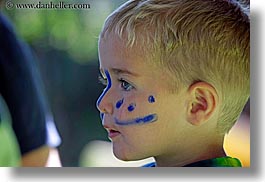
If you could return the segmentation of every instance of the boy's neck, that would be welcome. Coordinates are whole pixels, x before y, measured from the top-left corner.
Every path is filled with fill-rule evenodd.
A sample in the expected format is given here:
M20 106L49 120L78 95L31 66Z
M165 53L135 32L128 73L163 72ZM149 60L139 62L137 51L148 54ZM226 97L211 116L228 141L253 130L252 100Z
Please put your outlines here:
M169 156L163 156L153 157L155 158L157 167L179 167L187 165L196 162L204 160L222 157L223 157L227 156L223 148L223 139L222 141L219 145L213 144L215 145L208 145L208 147L204 145L200 145L204 147L201 147L198 145L188 151L178 152L173 155Z

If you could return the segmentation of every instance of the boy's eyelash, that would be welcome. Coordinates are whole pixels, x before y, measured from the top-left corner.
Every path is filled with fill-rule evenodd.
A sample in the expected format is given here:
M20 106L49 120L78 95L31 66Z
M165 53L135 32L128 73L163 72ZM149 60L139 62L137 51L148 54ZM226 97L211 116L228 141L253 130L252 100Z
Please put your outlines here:
M117 80L121 83L121 87L126 91L129 91L133 89L134 87L134 86L122 78L120 78ZM99 81L102 85L107 86L108 84L108 80L105 78L100 74L99 73L98 78ZM126 84L128 85L123 85Z
M103 85L106 86L107 86L107 79L105 78L103 78L103 76L99 74L98 77L99 82Z
M135 88L134 87L131 83L130 83L122 78L121 78L117 80L121 83L121 87L126 91L130 91ZM126 84L128 85L123 85Z

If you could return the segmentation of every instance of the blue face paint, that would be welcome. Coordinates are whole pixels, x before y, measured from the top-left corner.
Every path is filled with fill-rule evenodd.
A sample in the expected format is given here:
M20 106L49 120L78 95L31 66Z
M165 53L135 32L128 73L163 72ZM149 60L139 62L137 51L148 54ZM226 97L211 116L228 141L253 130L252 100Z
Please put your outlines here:
M117 119L116 117L115 119L115 123L118 125L125 126L132 125L145 124L149 123L154 122L156 121L158 117L157 118L157 114L151 114L143 117L135 118L136 119L122 121Z
M149 104L150 103L154 103L155 101L154 95L153 97L152 95L148 97Z
M97 108L101 102L103 98L110 88L111 88L112 84L109 72L106 70L105 69L105 73L107 80L108 84L104 90L103 92L98 99L96 105L97 103Z
M133 103L128 106L128 111L131 112L135 109L136 104Z
M124 99L120 100L116 103L116 108L119 109L123 103Z

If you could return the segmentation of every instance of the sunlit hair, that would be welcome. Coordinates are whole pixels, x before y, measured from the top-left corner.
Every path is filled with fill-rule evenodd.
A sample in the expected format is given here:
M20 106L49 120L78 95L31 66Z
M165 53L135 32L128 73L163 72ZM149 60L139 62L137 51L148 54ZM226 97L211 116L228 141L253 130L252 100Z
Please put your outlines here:
M107 19L101 33L101 39L105 39L110 34L119 36L125 42L129 49L139 45L144 52L144 55L156 64L165 66L176 79L176 89L182 85L188 86L197 81L203 81L212 85L216 90L221 100L222 100L218 128L220 132L225 133L229 131L238 118L250 94L250 72L250 37L249 8L242 6L239 2L230 0L131 0L124 4L110 15Z

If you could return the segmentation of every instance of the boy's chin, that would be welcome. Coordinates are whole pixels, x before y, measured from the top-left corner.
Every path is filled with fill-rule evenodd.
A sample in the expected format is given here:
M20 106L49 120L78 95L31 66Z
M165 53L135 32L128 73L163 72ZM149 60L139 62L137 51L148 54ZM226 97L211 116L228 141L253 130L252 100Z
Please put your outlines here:
M116 152L114 152L114 156L118 159L124 161L132 161L133 159L129 157L124 155L125 154L122 155Z
M137 156L139 157L133 155L129 155L124 153L114 152L114 156L118 159L124 161L133 161L145 159L145 157L141 157Z

